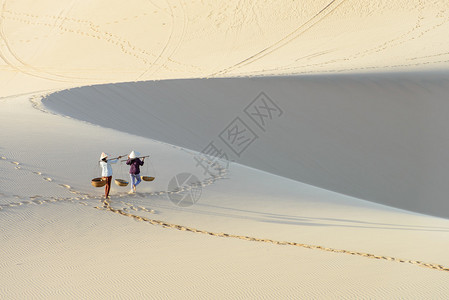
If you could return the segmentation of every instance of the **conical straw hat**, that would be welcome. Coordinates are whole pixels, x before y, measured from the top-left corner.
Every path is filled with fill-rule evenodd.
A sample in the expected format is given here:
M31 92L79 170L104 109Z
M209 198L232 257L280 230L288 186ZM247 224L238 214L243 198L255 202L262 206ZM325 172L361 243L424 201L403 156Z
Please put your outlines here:
M129 157L129 158L133 159L137 157L139 154L140 156L140 153L133 150L130 154Z

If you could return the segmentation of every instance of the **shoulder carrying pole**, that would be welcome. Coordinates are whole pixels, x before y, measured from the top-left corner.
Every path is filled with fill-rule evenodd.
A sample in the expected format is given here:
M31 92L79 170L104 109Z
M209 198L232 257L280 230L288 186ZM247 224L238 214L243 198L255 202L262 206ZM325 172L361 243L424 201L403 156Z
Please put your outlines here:
M137 157L135 158L146 158L150 156L148 154L147 156L143 156ZM122 160L122 162L123 162L128 160Z
M110 158L107 160L112 160L117 159L120 157L116 157L114 158ZM126 156L126 153L125 155L121 155L121 157ZM103 160L98 161L100 162Z

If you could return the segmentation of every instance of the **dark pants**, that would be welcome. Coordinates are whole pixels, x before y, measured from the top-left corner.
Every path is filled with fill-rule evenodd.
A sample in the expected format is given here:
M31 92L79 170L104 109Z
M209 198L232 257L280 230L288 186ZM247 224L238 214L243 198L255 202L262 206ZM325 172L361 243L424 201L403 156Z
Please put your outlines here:
M102 177L106 180L105 191L105 197L107 198L109 195L112 179L112 176L108 176L110 177Z

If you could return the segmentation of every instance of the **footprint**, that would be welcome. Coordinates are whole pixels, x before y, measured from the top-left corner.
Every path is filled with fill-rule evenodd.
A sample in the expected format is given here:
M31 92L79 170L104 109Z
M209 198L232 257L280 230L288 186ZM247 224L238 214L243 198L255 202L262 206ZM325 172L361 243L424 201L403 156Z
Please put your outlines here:
M67 189L71 189L71 186L69 185L64 184L60 184L58 185Z
M20 165L20 163L15 161L12 161L11 163L16 165Z
M51 182L53 181L53 179L48 177L45 177L44 180Z
M7 158L2 156L3 157L0 157L2 160L7 160Z
M140 206L138 206L138 210L139 209L143 211L151 213L155 213L156 212L152 209L148 209L144 207Z

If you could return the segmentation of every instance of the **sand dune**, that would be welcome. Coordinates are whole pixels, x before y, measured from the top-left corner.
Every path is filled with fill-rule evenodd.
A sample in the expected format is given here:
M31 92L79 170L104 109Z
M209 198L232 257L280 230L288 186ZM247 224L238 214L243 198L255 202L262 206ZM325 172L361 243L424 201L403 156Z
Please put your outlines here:
M297 296L326 298L338 295L342 297L443 297L447 294L446 269L449 264L446 253L449 224L447 220L406 212L335 193L232 163L228 173L211 177L198 167L192 151L121 132L42 112L24 96L1 101L0 117L5 121L5 136L10 142L1 149L0 171L3 177L0 186L1 239L3 254L0 261L3 283L0 292L6 298L40 297L45 298L101 298L118 296L194 298L209 297L231 298L240 297L267 297L274 298ZM112 199L105 203L101 198L102 189L90 187L89 179L96 174L97 149L113 149L120 154L131 145L150 153L157 181L139 186L139 194L129 195L126 188L113 186ZM203 195L194 206L182 208L175 205L167 199L167 185L173 175L185 171L195 173L203 184ZM28 140L12 138L26 135L30 127L17 125L13 120L28 119L33 121L33 152L27 148ZM119 164L114 169L117 178L123 175ZM200 278L202 287L190 288Z
M45 0L38 3L29 0L17 2L3 1L1 5L0 50L3 66L0 70L1 96L33 91L50 90L96 83L184 78L225 77L267 75L352 72L448 69L449 53L446 37L449 27L449 18L446 1L379 1L369 2L357 0L284 1L272 2L262 1L244 2L234 0L223 3L214 1L189 2L179 1L135 1L131 4L118 2L108 3L97 1L86 3L80 2ZM26 79L27 85L20 85Z
M436 73L348 75L311 77L284 77L241 79L197 80L175 80L163 82L129 83L84 87L51 94L42 101L50 109L91 123L189 148L201 152L211 141L232 160L258 169L359 198L427 214L449 218L448 186L445 179L449 177L449 145L445 137L449 126L447 119L449 84L449 77L444 72ZM256 134L255 141L240 153L221 134L236 118L241 118L245 125Z
M447 37L449 16L446 1L367 1L353 0L301 1L118 1L0 1L0 232L0 297L9 299L150 298L230 299L241 298L413 298L446 299L448 292L448 261L449 225L446 200L447 107L449 48ZM136 194L128 194L130 187L112 186L111 199L102 199L103 189L91 187L90 180L99 176L98 158L102 150L118 156L134 149L149 155L141 174L156 177L154 181L141 183ZM113 167L114 178L128 180L128 168L122 161ZM233 163L200 154L219 149ZM234 134L242 125L247 129L244 137Z

